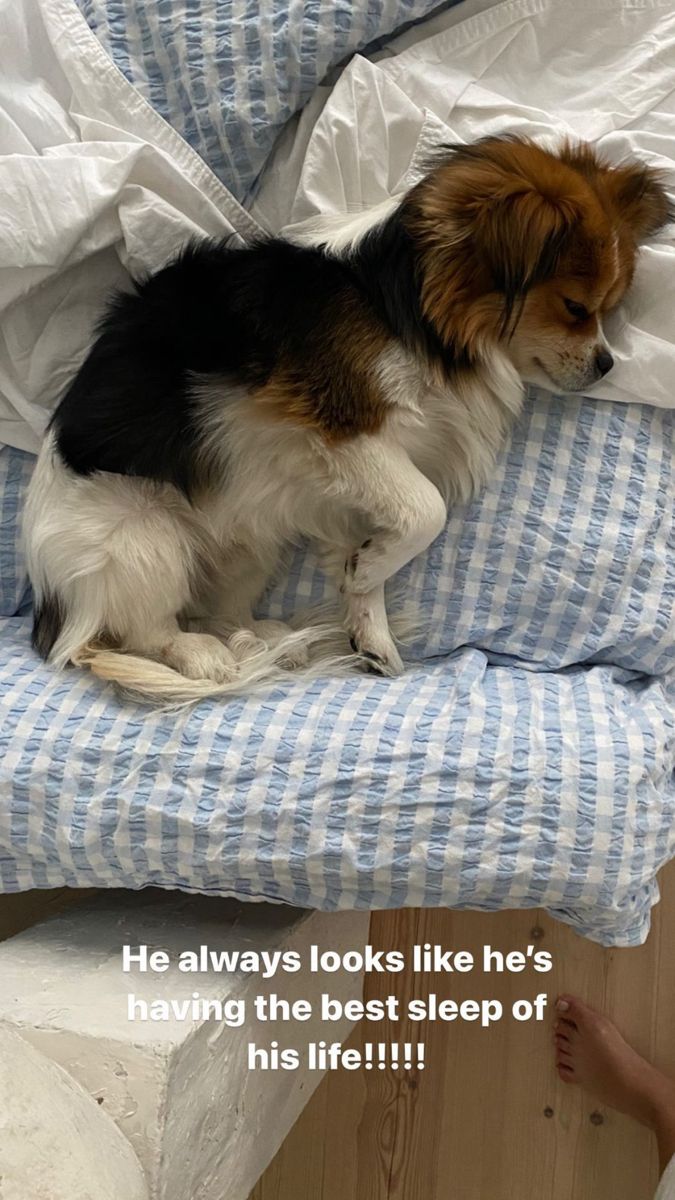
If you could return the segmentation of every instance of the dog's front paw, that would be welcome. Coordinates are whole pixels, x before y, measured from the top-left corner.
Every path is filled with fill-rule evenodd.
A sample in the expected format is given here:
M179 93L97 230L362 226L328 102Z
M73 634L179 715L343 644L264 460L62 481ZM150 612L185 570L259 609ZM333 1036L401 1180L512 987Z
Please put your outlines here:
M371 673L387 677L394 677L401 674L404 668L403 663L392 639L388 636L376 635L372 628L367 630L349 630L351 648L363 661L364 670Z
M341 590L344 593L362 594L370 591L380 579L379 562L382 556L382 551L377 549L373 540L369 538L356 550L349 554L344 563L344 581Z

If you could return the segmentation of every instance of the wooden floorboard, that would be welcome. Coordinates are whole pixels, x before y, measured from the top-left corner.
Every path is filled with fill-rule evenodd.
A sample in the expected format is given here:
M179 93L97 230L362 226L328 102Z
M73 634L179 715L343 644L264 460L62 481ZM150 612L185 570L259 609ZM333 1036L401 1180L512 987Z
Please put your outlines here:
M656 1151L648 1132L559 1082L552 1065L551 1024L508 1022L484 1030L471 1024L425 1026L427 1065L423 1072L333 1072L325 1078L250 1200L568 1200L651 1200L657 1177ZM435 990L458 999L497 997L507 1005L516 997L573 990L611 1015L640 1050L675 1075L675 862L661 875L662 901L654 913L652 933L645 947L629 950L602 950L544 914L531 912L485 914L419 910L373 914L371 940L380 947L401 949L427 941L481 953L484 943L505 951L526 947L537 930L539 946L553 953L554 969L548 976L453 975L450 994L447 976L426 977L414 985L417 996ZM403 997L411 996L412 980L403 976L370 976L367 985L368 997L392 991ZM392 1030L364 1023L354 1031L351 1044L392 1039ZM393 1040L414 1040L420 1028L402 1026Z

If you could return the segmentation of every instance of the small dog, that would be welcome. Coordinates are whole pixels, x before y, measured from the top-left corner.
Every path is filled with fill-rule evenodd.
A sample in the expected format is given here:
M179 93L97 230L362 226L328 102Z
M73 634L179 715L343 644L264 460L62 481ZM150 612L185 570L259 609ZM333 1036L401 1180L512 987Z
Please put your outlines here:
M35 593L34 647L56 666L87 664L96 675L160 702L231 693L280 664L303 663L305 638L277 622L253 620L253 610L286 544L306 536L319 542L344 599L345 625L355 651L381 673L394 676L403 668L385 612L384 583L441 533L450 500L467 498L484 484L523 402L523 380L546 383L564 392L584 390L609 371L614 363L602 331L602 318L623 297L633 275L638 245L671 219L668 200L658 173L637 162L611 168L586 145L564 145L555 153L519 137L504 136L444 149L420 183L384 210L310 244L271 239L237 250L209 242L186 247L174 262L111 303L88 356L53 416L30 489L25 526L29 570Z

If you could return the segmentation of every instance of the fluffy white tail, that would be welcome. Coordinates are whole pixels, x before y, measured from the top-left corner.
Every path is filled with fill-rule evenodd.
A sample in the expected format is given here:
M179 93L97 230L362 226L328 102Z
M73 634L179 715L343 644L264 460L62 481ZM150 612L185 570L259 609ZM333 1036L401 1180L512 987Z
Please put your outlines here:
M154 705L173 708L191 704L203 699L253 694L258 688L293 679L306 681L327 673L343 674L362 664L357 656L346 652L346 638L343 630L335 624L318 624L289 634L273 646L256 650L239 662L237 675L231 680L221 684L209 679L191 679L170 667L152 659L114 649L92 641L82 646L70 659L77 666L88 667L96 677L116 685L132 698L141 698ZM306 651L309 660L306 666L290 668L284 665L301 651Z
M389 197L375 206L354 212L309 218L304 221L285 228L283 232L284 236L301 245L323 245L330 253L339 254L357 247L360 241L373 229L384 222L401 204L401 195L393 197Z

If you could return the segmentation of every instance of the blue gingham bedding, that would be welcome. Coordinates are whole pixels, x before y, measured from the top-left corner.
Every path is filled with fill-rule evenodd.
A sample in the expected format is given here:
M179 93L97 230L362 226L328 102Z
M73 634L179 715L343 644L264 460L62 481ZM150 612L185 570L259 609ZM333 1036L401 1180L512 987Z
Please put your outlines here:
M328 72L352 54L457 0L377 0L249 0L153 0L152 4L132 0L76 0L81 12L120 70L164 118L178 130L238 199L245 203L283 125L304 103Z
M541 906L603 944L630 945L646 937L658 868L675 852L673 767L675 546L672 459L673 411L533 394L510 448L482 497L452 513L444 534L396 579L397 588L419 616L421 630L407 650L408 673L394 681L362 676L286 682L255 698L203 703L189 712L171 716L119 701L111 690L80 671L57 675L30 651L25 571L15 541L16 519L31 460L15 451L0 452L0 543L5 615L0 621L0 882L3 891L62 885L141 887L150 884L327 909L415 905L490 908ZM329 589L310 551L302 548L265 601L265 612L281 616L327 597Z
M364 676L286 682L255 698L205 703L182 715L159 714L126 702L82 672L55 674L30 651L30 596L16 527L32 464L31 456L0 448L0 891L53 886L165 886L329 909L427 905L485 908L541 906L605 944L630 945L646 937L659 867L675 853L673 770L674 569L671 411L533 394L509 451L481 499L452 513L445 534L395 582L419 623L405 676L392 682ZM286 0L157 0L76 0L120 69L241 199L249 196L279 129L331 66L356 49L437 7L423 0L305 5ZM310 551L302 548L266 599L264 611L279 617L327 598L326 583Z

